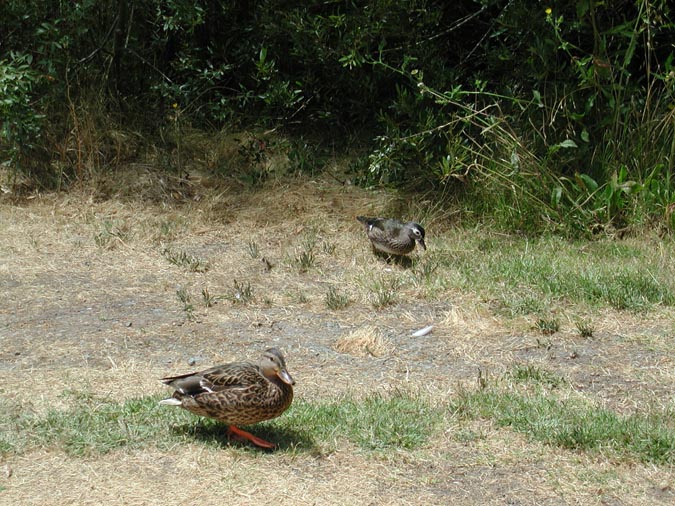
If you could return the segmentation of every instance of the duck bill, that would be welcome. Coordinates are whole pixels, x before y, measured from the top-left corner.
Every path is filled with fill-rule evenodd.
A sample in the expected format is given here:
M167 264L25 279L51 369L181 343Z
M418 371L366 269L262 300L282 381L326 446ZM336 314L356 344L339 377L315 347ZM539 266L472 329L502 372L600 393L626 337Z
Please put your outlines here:
M424 239L418 239L417 241L421 248L426 251L426 245L424 241Z
M295 381L285 369L281 369L277 374L280 379L285 383L289 385L294 385Z

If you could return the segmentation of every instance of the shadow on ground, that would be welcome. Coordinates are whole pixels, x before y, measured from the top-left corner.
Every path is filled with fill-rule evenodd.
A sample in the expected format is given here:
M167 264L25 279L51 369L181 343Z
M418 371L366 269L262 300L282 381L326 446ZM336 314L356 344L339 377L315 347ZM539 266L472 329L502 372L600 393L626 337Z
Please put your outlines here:
M254 426L254 428L244 428L254 435L277 445L275 451L294 451L305 452L313 454L318 453L320 449L313 438L304 432L283 427L265 426ZM249 442L243 442L231 437L226 424L206 421L194 424L174 426L173 430L175 434L187 438L193 438L197 441L225 448L230 447L250 448L262 451Z
M402 267L400 268L409 269L415 265L413 259L407 256L393 255L379 251L373 248L372 251L375 257L377 257L379 260L391 265L396 265Z

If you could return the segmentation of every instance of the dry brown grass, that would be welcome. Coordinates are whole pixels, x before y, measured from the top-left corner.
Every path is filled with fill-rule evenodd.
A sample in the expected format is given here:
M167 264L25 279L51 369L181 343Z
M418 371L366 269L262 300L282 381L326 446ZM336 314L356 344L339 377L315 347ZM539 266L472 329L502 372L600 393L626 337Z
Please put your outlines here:
M381 357L386 355L390 352L391 344L381 334L376 328L367 325L356 329L349 333L339 337L335 343L335 349L339 352L359 356L363 356L370 355L374 357Z
M104 193L118 197L102 200L100 192L88 189L0 204L0 280L4 296L0 312L0 396L38 413L70 407L63 390L91 392L98 396L125 399L165 391L156 378L254 355L269 344L283 348L301 400L329 398L348 392L369 392L400 388L423 392L440 405L462 387L473 388L479 368L495 378L517 363L533 363L568 379L574 392L626 413L669 399L675 386L671 348L673 311L657 308L647 316L605 310L591 314L596 331L592 339L580 339L572 319L562 319L561 331L544 342L527 317L509 319L497 315L479 295L450 287L427 298L424 290L410 281L411 271L377 260L353 215L376 214L398 206L398 197L387 193L375 194L322 178L307 182L272 180L256 191L203 178L188 183L189 192L174 181L130 195L110 186ZM87 458L64 455L53 448L6 456L0 467L0 505L128 504L324 504L666 504L674 500L675 472L670 468L595 458L538 444L484 421L459 422L448 415L447 425L426 448L372 455L343 444L337 451L320 456L294 453L258 454L230 448L216 449L190 445L160 450L122 451ZM397 304L375 311L369 303L369 281L378 275L402 279ZM203 287L215 296L226 295L235 279L251 283L255 295L249 304L235 304L223 297L208 308L200 300ZM194 273L169 263L160 252L166 246L209 260L207 273ZM348 292L353 303L346 311L328 311L323 300L329 284ZM315 241L316 265L301 273L291 260L310 237ZM195 309L190 320L175 296L180 286L190 293ZM273 266L270 271L248 252L251 239ZM413 338L414 331L434 323L432 334ZM434 227L427 226L431 244L442 244ZM102 245L95 237L107 231L111 237ZM453 231L453 243L461 242L462 231ZM324 242L336 242L334 250L321 247ZM147 181L159 184L148 170Z
M624 504L666 504L672 499L673 471L638 465L595 460L526 442L522 437L485 426L474 426L481 434L481 438L469 444L454 440L451 436L435 441L433 449L383 458L373 458L359 453L348 447L326 456L290 455L260 455L186 445L168 451L116 452L94 458L72 458L54 451L40 451L12 459L4 465L11 477L2 479L6 489L0 493L0 504L51 505L81 504L176 505L203 503L217 503L249 505L271 502L277 504L319 504L338 505L361 504L545 504L605 504L609 502Z

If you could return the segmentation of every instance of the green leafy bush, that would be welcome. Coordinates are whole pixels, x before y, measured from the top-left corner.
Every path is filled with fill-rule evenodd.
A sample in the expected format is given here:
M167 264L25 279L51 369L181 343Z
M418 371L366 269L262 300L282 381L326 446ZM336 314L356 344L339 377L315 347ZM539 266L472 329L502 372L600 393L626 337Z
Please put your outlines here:
M41 144L44 152L55 153L64 173L86 179L94 172L68 156L90 134L88 154L95 159L99 151L96 131L110 129L106 122L137 128L153 143L171 151L179 140L165 137L165 122L180 113L180 136L190 129L248 128L253 124L274 131L282 127L296 139L290 163L296 175L313 175L319 169L313 154L322 152L306 141L360 153L351 167L355 182L368 186L409 185L419 190L440 191L463 204L466 216L492 220L498 227L533 233L552 231L579 236L659 221L672 230L673 189L675 73L672 52L673 11L668 2L571 0L533 9L531 2L408 0L383 0L361 3L260 0L254 3L174 0L58 2L54 0L8 1L0 4L0 18L13 28L2 40L12 58L2 61L6 124L2 147L15 165L19 147ZM33 107L38 76L51 76L41 96L41 109ZM38 136L40 114L49 114L49 135ZM98 119L83 125L81 118L95 107ZM96 168L113 163L104 156L95 161Z
M40 139L41 129L44 116L38 113L35 104L36 100L34 91L40 80L38 73L31 68L32 59L31 55L23 55L16 53L10 53L10 60L0 60L0 116L1 120L0 135L0 151L3 155L2 162L8 164L15 175L25 169L25 161Z

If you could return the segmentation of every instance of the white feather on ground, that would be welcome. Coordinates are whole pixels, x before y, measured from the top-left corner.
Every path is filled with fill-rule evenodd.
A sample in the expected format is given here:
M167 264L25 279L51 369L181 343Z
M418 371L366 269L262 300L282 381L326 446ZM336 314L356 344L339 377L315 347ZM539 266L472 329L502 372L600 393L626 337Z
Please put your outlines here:
M429 326L423 328L419 330L412 334L412 337L419 337L424 336L428 334L432 331L433 327L433 325L429 325Z

